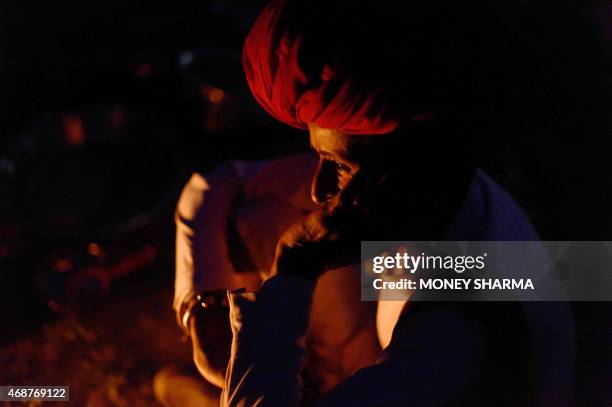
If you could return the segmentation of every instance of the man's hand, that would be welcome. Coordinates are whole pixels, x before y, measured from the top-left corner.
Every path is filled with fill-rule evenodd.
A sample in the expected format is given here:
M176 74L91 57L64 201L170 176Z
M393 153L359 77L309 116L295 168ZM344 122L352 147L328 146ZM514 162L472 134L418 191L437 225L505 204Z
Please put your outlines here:
M223 388L226 368L229 360L232 336L231 329L229 323L228 309L225 307L212 307L202 312L197 312L190 318L189 323L190 334L193 347L193 356L194 362L200 373L206 380L216 386Z
M271 274L299 275L309 279L315 280L325 271L357 262L360 254L360 243L359 238L354 229L355 224L350 218L338 216L323 208L313 212L292 225L281 237L277 245L274 263Z

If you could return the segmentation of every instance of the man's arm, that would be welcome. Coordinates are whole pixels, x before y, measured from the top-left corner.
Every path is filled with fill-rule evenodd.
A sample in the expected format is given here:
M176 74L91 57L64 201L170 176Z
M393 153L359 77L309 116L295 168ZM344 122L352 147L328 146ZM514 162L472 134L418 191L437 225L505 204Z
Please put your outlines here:
M182 191L175 213L176 233L176 261L174 307L178 313L182 303L195 293L205 290L238 288L233 267L228 255L227 236L227 226L232 206L243 187L243 182L237 174L232 163L228 162L216 168L205 176L194 173Z
M220 388L224 386L224 379L229 358L232 336L228 319L228 311L226 307L218 306L203 310L198 313L197 309L192 318L188 321L190 335L193 347L193 360L201 375L210 383Z
M233 336L230 361L227 370L224 389L221 399L221 406L250 406L259 403L272 406L291 406L300 404L300 386L299 375L304 359L304 335L308 324L309 310L315 283L291 276L278 276L267 280L258 293L230 293L230 317Z
M330 227L331 223L325 211L316 211L292 226L279 241L271 278L264 283L258 293L244 294L230 293L230 316L233 336L231 356L221 401L223 406L261 405L299 405L302 397L299 376L304 360L303 340L307 324L314 285L322 272L351 262L359 253L359 245L344 239ZM379 364L362 369L333 389L320 401L323 405L436 405L453 400L475 377L480 368L486 336L478 323L473 321L458 306L446 303L438 304L432 303L405 317L396 327L392 341Z
M324 396L320 401L321 406L398 406L402 405L435 406L455 400L477 375L483 358L484 334L479 325L467 318L459 308L449 304L441 304L420 312L406 319L378 364L360 370ZM297 287L305 282L270 280L270 287L250 299L232 295L234 341L232 345L232 355L221 406L246 406L258 401L263 406L298 406L301 399L299 373L304 355L301 340L304 314L308 308L308 300L302 295L287 295L298 291L304 293L309 285ZM270 298L290 301L273 306ZM296 279L292 277L278 276L273 279Z
M219 308L207 313L199 312L188 318L184 318L187 306L196 293L206 290L224 290L245 287L256 290L260 282L259 276L255 271L236 273L230 257L228 242L228 225L238 197L247 200L248 206L257 208L270 207L267 211L252 213L242 213L237 225L248 239L244 242L251 253L251 245L273 240L272 248L278 237L278 226L283 217L299 216L299 209L304 207L304 198L308 198L307 187L313 166L312 155L297 155L274 161L247 162L235 161L225 163L204 176L195 173L184 187L176 209L176 266L174 306L180 324L189 332L192 339L195 364L206 379L222 388L228 359L231 337L227 309ZM241 230L253 223L248 220L254 216L260 218L254 230ZM188 320L188 326L183 326L183 320ZM283 207L280 202L287 202ZM278 205L271 205L278 201Z
M308 188L316 162L311 154L300 154L278 160L250 162L236 161L226 162L205 175L194 174L183 189L175 212L176 234L176 270L174 308L178 312L181 304L193 294L203 290L240 288L244 286L241 273L235 273L229 257L229 249L227 243L227 226L237 197L241 196L249 202L282 202L299 210L312 209L309 197ZM264 224L254 222L258 229L252 239L257 241L269 239L270 229L275 233L273 226L277 223L276 219L266 219ZM254 223L249 220L250 213L245 213L246 233L253 232L247 227ZM269 211L266 215L283 215ZM242 225L240 218L236 227L240 229ZM255 217L262 218L261 213L255 213Z
M437 405L454 400L477 375L482 359L485 339L481 327L466 316L458 306L451 304L433 304L405 318L396 329L393 340L378 364L360 370L324 396L320 401L321 405L337 406L342 405L360 406L383 405ZM231 354L221 406L249 406L257 402L264 406L298 406L302 397L299 375L304 359L303 337L306 329L313 285L311 281L295 276L278 275L267 281L258 293L242 294L230 294L231 320L233 335Z
M240 163L241 175L236 168L236 163L228 162L218 167L204 176L194 173L183 190L176 208L175 216L176 228L176 257L174 306L179 324L189 332L192 341L194 363L202 375L211 383L221 387L223 383L231 339L227 308L218 307L205 313L199 312L192 313L190 318L185 318L191 299L197 293L205 290L234 289L243 286L244 282L235 271L229 257L229 250L227 244L227 228L231 209L238 195L242 193L246 179L250 175L256 174L261 167L261 163Z

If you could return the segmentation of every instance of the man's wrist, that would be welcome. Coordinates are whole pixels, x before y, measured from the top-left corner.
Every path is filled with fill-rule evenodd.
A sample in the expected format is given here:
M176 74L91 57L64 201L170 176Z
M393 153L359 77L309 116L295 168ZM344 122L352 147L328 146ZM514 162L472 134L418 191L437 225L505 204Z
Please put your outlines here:
M190 321L196 314L211 307L228 307L227 290L212 290L210 291L205 291L189 296L181 305L177 317L178 324L187 336L191 336Z

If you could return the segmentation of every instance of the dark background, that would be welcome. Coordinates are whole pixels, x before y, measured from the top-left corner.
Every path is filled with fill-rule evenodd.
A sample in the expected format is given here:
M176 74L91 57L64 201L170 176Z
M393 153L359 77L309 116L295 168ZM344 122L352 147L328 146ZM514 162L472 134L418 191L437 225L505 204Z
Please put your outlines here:
M241 70L240 52L243 39L263 2L242 0L168 2L164 1L26 2L11 0L0 3L0 322L0 382L49 384L49 380L71 384L77 401L95 400L104 405L151 405L150 377L160 366L189 353L174 342L179 335L170 308L172 289L173 207L182 186L192 171L205 171L226 158L261 159L307 149L307 137L269 118L249 95ZM535 24L545 34L550 24L564 25L557 7L570 5L574 12L556 40L541 50L558 70L550 74L565 76L575 90L547 124L526 121L521 131L490 134L491 151L480 157L480 164L515 195L545 240L612 240L612 161L609 156L610 120L610 45L612 41L612 6L607 1L571 2L530 1L545 18ZM577 305L581 346L579 355L582 365L610 367L597 349L605 348L606 305ZM596 392L606 383L584 367L582 397ZM68 370L87 372L93 378L89 381L62 373ZM508 2L500 2L499 11L504 14Z

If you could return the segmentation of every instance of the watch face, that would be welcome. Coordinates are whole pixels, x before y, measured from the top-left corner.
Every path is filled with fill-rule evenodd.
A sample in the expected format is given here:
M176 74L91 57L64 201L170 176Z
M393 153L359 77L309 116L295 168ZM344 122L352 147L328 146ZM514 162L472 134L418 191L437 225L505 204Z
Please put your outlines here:
M215 290L213 291L207 291L200 293L197 297L200 302L204 308L211 305L228 305L227 296L227 292L224 290Z

